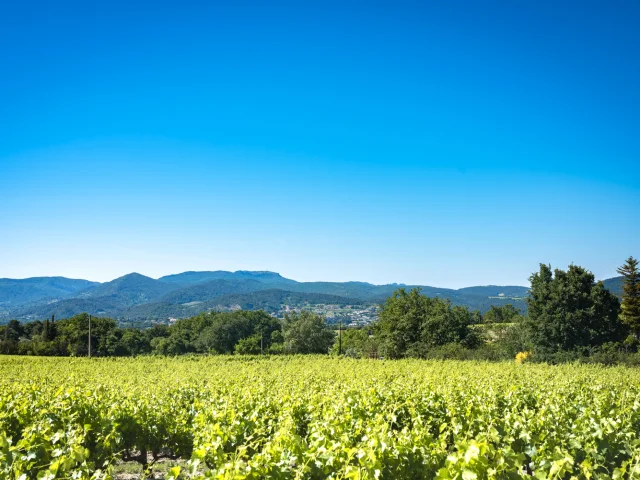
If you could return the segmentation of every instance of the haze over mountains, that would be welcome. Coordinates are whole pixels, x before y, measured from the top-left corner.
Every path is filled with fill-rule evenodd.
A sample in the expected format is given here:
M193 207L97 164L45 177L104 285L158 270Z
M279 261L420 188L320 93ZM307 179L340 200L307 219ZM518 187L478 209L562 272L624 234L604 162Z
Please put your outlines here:
M122 319L163 320L192 316L204 311L229 308L260 309L276 312L284 305L295 307L323 304L340 305L369 305L382 302L402 285L408 289L414 286L397 284L375 285L364 282L299 282L268 271L208 271L204 272L186 272L154 279L134 272L106 283L60 277L40 277L24 279L0 279L0 320L16 319L29 320L49 318L52 314L61 319L83 312ZM438 296L451 300L454 304L485 311L492 305L502 305L509 303L524 310L528 286L480 286L452 289L422 286L422 293L428 296ZM604 281L609 288L619 295L620 284L619 277Z

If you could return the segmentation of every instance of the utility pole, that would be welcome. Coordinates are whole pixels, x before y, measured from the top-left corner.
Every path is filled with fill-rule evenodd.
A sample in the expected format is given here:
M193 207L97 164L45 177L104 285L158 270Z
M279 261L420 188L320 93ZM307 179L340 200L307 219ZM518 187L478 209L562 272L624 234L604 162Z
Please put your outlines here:
M342 330L342 318L340 318L339 325L339 355L343 354L342 353L342 340L341 336Z
M89 324L88 343L88 358L91 358L91 315L89 315Z

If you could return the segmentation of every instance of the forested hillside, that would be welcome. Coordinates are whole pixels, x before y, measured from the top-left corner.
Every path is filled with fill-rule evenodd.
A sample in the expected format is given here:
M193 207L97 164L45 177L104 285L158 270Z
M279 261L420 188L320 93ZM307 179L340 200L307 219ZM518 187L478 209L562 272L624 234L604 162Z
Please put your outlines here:
M420 286L422 295L450 300L453 304L484 312L495 306L510 304L522 311L526 311L527 286L480 286L451 289L426 286L392 284L376 285L364 282L298 282L274 272L228 271L186 272L156 279L133 273L102 284L85 280L74 280L61 277L48 277L19 280L0 279L0 321L5 323L11 318L33 320L49 318L53 315L60 317L69 317L83 312L120 319L157 320L188 317L211 310L232 308L259 309L276 312L285 305L295 308L312 305L371 305L380 304L400 286L409 289ZM605 280L605 285L619 296L621 291L620 278Z
M32 277L34 278L19 279L0 278L0 306L9 307L48 298L64 298L98 285L98 283L85 280L71 279L63 277Z

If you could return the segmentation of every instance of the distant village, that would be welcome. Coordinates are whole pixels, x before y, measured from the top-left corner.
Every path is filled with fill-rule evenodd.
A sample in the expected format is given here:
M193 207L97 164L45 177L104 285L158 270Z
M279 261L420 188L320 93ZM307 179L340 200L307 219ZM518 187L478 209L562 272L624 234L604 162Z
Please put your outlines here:
M342 321L343 326L352 327L360 327L368 325L372 323L377 319L378 305L348 305L344 306L338 305L312 305L308 307L298 307L292 308L288 306L284 306L278 313L277 317L283 317L286 312L293 310L298 311L304 309L310 310L326 317L327 323L332 324L336 324Z
M378 305L343 305L321 304L316 304L312 305L282 305L279 310L270 312L271 316L278 318L283 318L287 313L296 312L303 310L309 310L315 313L325 316L328 324L337 324L341 322L344 327L358 328L372 324L377 318L378 309ZM224 307L218 307L218 311L233 311L242 309L239 305ZM180 318L167 318L169 324L175 324ZM161 321L155 323L165 323Z

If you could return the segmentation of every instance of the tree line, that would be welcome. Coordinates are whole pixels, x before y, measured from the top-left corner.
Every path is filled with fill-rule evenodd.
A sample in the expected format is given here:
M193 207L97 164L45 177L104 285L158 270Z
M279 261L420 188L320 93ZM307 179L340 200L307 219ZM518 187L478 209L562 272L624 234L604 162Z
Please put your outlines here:
M526 358L552 362L582 360L609 363L623 362L640 364L640 275L637 261L631 256L618 271L624 278L622 301L597 281L592 273L582 267L571 265L566 271L543 265L532 275L527 316L511 305L493 307L483 315L439 298L430 298L421 294L419 288L410 291L400 288L381 305L377 321L365 328L335 331L327 325L324 317L307 311L289 313L281 320L261 311L212 312L181 320L169 326L157 325L146 329L120 328L112 318L91 317L91 336L92 356L125 356L149 354L178 355L193 353L242 354L332 353L358 357L385 358L445 358L493 360L512 359L520 353ZM83 314L66 319L21 323L15 319L0 328L0 353L9 354L62 356L86 356L89 349L89 315Z
M531 286L527 300L528 312L524 315L510 305L492 308L483 316L440 300L422 296L417 289L408 292L400 290L387 300L368 340L361 336L352 345L357 354L375 348L377 355L387 358L417 357L424 358L470 358L490 360L512 359L520 353L524 358L549 362L572 361L592 361L606 363L627 363L640 364L640 357L637 353L640 345L640 273L637 260L631 257L617 270L623 277L622 301L607 289L601 281L596 282L594 275L583 267L572 265L565 271L542 264L530 278Z
M0 327L0 353L7 354L61 356L88 356L90 342L92 356L127 356L148 354L177 355L192 353L242 354L279 353L326 353L333 344L335 333L328 328L324 318L309 311L293 312L281 320L273 317L263 311L240 311L231 312L212 312L181 320L170 326L158 325L146 329L120 328L114 318L92 317L85 313L61 320L32 321L24 324L12 319L7 325Z

